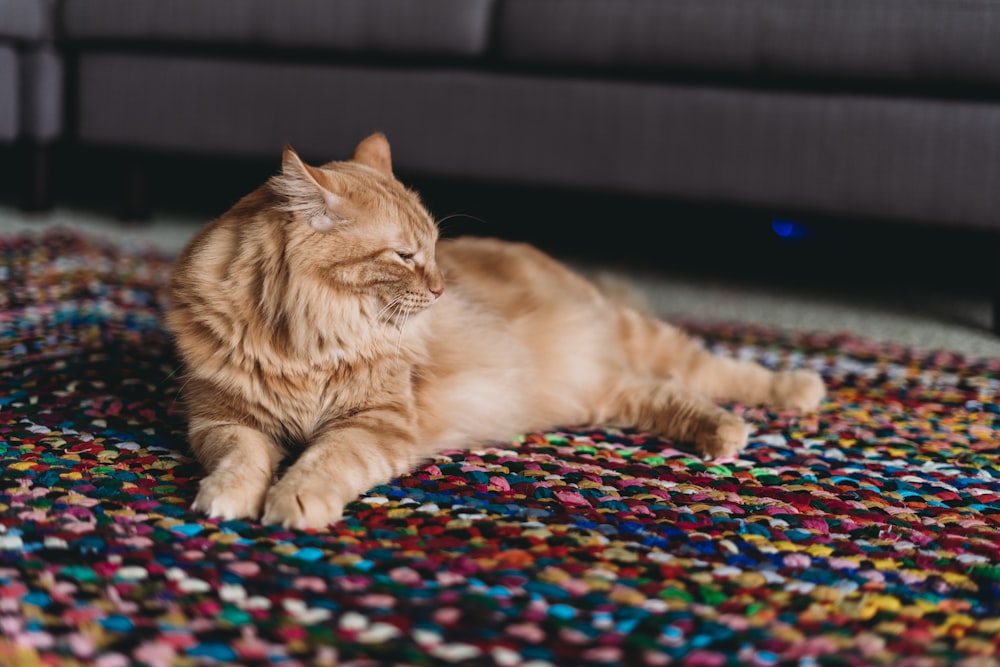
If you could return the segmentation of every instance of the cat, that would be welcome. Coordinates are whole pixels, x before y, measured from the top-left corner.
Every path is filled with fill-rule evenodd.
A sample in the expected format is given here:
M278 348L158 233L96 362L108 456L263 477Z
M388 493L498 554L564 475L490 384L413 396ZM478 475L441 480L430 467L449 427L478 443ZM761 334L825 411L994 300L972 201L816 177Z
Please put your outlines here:
M247 518L298 529L322 529L341 519L346 505L372 487L406 473L441 450L507 441L518 434L577 425L602 425L636 429L689 446L706 458L735 456L748 442L748 424L720 403L766 404L782 409L815 410L826 394L822 376L810 370L772 371L759 364L714 354L678 327L608 295L597 284L531 244L486 237L439 238L438 226L418 194L394 177L389 142L381 132L362 139L350 159L317 167L306 164L290 146L284 149L280 171L194 235L177 258L171 274L165 320L181 359L181 396L191 449L205 470L192 509L223 520Z

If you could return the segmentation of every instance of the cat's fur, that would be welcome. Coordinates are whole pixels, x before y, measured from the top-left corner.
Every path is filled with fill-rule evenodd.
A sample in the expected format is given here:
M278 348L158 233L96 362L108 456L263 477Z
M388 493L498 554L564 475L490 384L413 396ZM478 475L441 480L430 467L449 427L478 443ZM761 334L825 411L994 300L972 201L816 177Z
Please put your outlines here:
M825 394L821 377L808 370L774 372L754 363L713 355L677 328L611 298L575 272L529 245L485 238L438 239L437 226L419 197L393 177L388 141L378 133L359 143L352 160L311 167L289 148L284 152L282 171L196 235L179 257L172 278L167 320L184 366L182 391L192 449L206 471L193 507L217 518L249 517L297 528L320 528L340 519L346 504L368 489L404 473L442 449L468 446L559 426L597 424L633 427L688 445L710 458L734 455L744 447L749 433L745 421L716 403L729 401L813 410ZM279 480L279 464L287 457L294 460Z

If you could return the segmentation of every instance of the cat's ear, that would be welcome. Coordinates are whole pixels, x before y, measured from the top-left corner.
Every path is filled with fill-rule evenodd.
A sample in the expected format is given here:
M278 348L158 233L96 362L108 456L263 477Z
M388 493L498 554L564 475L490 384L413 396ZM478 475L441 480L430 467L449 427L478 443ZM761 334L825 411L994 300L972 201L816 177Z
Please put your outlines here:
M276 192L284 199L281 208L294 214L307 224L319 231L329 231L339 223L349 218L349 205L347 201L322 185L319 170L306 164L290 146L285 146L282 158L282 173L273 180Z
M385 135L381 131L370 135L360 142L356 148L353 156L353 160L367 165L374 168L387 176L393 177L392 171L391 156L389 143Z

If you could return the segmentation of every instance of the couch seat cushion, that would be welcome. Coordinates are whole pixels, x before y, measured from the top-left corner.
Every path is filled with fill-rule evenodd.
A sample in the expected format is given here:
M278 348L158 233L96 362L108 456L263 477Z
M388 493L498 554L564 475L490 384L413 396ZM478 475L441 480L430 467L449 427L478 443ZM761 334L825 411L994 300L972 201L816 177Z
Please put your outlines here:
M218 45L227 45L374 53L408 53L426 55L477 56L485 52L489 39L493 0L63 0L62 33L71 40L132 41Z
M520 63L620 68L624 67L779 76L805 76L914 82L999 83L1000 75L1000 4L993 0L505 0L500 7L498 34L503 56Z
M0 142L10 142L17 138L19 126L19 107L20 103L17 53L9 44L0 44Z

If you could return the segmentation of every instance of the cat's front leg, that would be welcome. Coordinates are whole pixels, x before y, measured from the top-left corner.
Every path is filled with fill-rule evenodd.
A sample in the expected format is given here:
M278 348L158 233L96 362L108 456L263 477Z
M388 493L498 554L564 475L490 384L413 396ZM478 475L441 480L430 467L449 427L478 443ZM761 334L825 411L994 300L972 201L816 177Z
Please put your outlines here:
M265 495L273 479L274 472L282 456L282 450L266 435L248 427L233 424L207 425L193 423L189 436L196 457L208 472L201 482L191 509L204 512L211 517L226 520L259 517L263 507Z
M401 437L397 429L387 429L350 427L330 429L314 439L279 481L272 486L266 495L262 522L266 524L279 524L287 528L308 529L320 529L340 520L346 505L372 486L387 482L396 476L410 470L415 463L413 442Z

